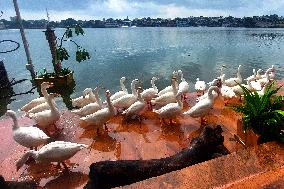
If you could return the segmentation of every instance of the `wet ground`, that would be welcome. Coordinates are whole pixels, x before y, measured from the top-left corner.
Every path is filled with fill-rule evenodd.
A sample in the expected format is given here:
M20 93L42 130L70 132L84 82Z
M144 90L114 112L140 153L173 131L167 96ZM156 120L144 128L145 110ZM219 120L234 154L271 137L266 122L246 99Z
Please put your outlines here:
M200 131L200 118L178 117L175 121L176 123L168 125L161 125L159 119L154 113L147 111L144 115L145 119L141 123L137 120L126 120L120 115L116 116L108 122L109 132L101 132L97 136L97 127L93 126L88 126L80 121L78 116L68 111L64 111L60 119L56 124L58 127L63 129L61 133L54 137L54 140L62 140L86 144L90 147L82 150L65 163L70 167L70 171L64 171L63 168L59 169L55 164L35 164L25 165L18 171L16 172L15 161L21 157L28 149L20 146L12 139L12 119L6 119L0 120L0 175L3 175L6 180L15 180L19 181L28 180L33 180L37 182L40 187L52 188L82 188L88 180L89 166L94 162L105 160L152 159L170 156L180 151L187 146L193 137L198 135ZM210 112L208 116L206 116L208 123L219 124L224 126L225 145L231 152L236 150L236 143L233 139L232 134L237 134L237 127L240 122L240 115L236 114L232 109L224 106L224 101L220 98L215 103L214 107ZM20 126L26 126L34 124L33 120L26 118L20 118ZM190 107L195 103L196 94L191 92L189 100ZM231 102L235 103L239 100L235 99ZM101 127L99 131L104 131ZM186 106L184 110L189 109Z

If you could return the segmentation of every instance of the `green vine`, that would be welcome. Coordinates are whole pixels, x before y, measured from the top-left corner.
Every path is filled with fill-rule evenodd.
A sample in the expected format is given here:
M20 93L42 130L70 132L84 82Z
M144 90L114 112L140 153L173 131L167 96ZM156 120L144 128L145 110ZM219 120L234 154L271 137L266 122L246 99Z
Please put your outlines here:
M74 40L70 39L74 36L74 34L78 36L80 35L84 35L85 34L83 30L80 25L75 25L75 27L73 28L67 27L65 32L61 38L60 40L60 44L57 48L57 57L60 61L67 60L69 59L70 55L69 55L67 50L63 47L63 42L65 41L69 41L76 45L77 49L76 54L76 61L80 63L81 62L91 58L90 57L89 52L81 46L77 44ZM74 28L74 32L73 30Z

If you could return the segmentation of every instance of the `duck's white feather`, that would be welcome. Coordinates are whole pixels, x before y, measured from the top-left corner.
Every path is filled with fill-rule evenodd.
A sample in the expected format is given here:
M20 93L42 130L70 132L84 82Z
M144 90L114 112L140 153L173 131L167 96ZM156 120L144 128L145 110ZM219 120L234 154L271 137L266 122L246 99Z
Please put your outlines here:
M206 85L205 81L200 81L198 77L196 80L195 86L195 90L198 91L205 91L206 87Z
M151 80L152 88L149 88L145 90L141 93L142 98L147 102L158 96L158 89L155 84L154 82L158 79L155 77L154 76Z
M115 111L111 101L110 102L110 97L109 93L106 93L106 95L108 107L106 108L101 109L92 114L88 115L84 117L81 117L80 119L88 123L88 124L101 125L105 123L109 120L115 115Z
M34 99L25 105L21 108L19 109L22 111L27 112L33 108L41 104L46 102L45 97L40 97L35 99Z
M113 101L112 102L113 106L117 108L129 108L135 101L136 103L137 97L137 93L135 87L138 82L138 79L134 79L136 80L133 80L131 84L132 94L127 94Z
M80 116L84 116L94 113L102 108L102 103L98 93L99 91L99 87L97 87L94 89L95 93L94 92L96 102L88 104L85 106L81 108L76 110L75 110L70 111Z
M172 118L178 115L180 115L183 108L183 105L181 101L180 100L180 94L182 93L178 93L177 98L176 96L176 101L179 101L176 103L170 103L157 110L154 110L152 111L156 113L160 116L158 117L165 118Z
M43 102L45 103L42 103L34 107L27 112L30 113L35 113L40 112L46 110L50 110L50 107L48 103L47 102ZM55 103L54 99L55 95L56 97L57 95L53 93L54 94L47 94L51 97L52 103Z
M129 108L135 101L136 103L137 97L135 94L127 94L113 101L112 102L114 107L121 108Z
M90 103L95 102L96 102L94 93L93 92L91 88L86 88L83 92L83 96L77 97L79 98L72 99L72 106L74 107L78 107L80 108Z
M86 116L90 114L94 113L101 109L101 107L98 103L94 102L96 103L92 103L88 104L85 106L81 108L76 110L72 110L71 112L76 114L80 116Z
M145 110L146 104L141 95L141 91L138 90L138 100L134 103L128 108L124 111L123 112L122 114L128 116L135 115L139 115Z
M49 138L43 131L36 127L28 126L30 127L19 127L18 129L14 130L13 131L13 137L15 141L19 143L19 144L28 148L35 147L37 147L46 143L47 143Z
M120 83L121 91L119 91L113 94L110 98L111 101L113 101L129 93L128 92L128 91L125 86L124 83L126 79L127 78L123 77L120 79Z
M40 97L32 100L21 108L20 107L20 111L28 112L28 111L37 106L41 104L46 102L46 97L48 96L47 89L48 88L52 86L51 84L47 82L43 82L41 85L41 92L43 96L44 97Z
M50 107L50 110L46 110L41 112L33 113L28 114L29 117L33 119L34 119L37 124L38 127L41 128L45 129L46 128L50 125L54 124L60 117L60 113L56 106L55 102L53 101L52 101L51 97L48 97L47 101Z
M173 92L174 91L172 85L168 86L158 92L158 96L160 96L164 94L169 92ZM178 75L178 74L175 70L172 75L172 77L177 77ZM176 88L177 91L178 89L177 88L178 84L176 82L176 86L175 84Z
M119 91L117 92L113 95L111 97L111 101L113 101L123 96L128 94L128 92L123 91Z
M10 110L8 110L6 114L6 115L11 117L12 118L14 123L12 131L13 133L13 137L16 142L25 147L29 148L33 147L37 147L46 143L50 137L47 136L43 131L36 127L28 126L30 127L19 127L17 119L16 114L14 111Z
M56 142L52 142L42 147L37 153L35 160L38 162L62 162L70 158L76 154L79 151L84 148L87 148L88 146L84 144L80 144L68 142L60 141L54 141Z
M79 151L84 148L87 148L88 146L84 144L80 144L68 142L60 141L56 141L48 144L44 146L39 150L37 151L31 150L25 153L16 163L17 169L18 169L24 165L24 164L28 159L30 157L34 158L36 162L41 163L45 163L56 162L60 163L65 161L65 160L69 159L73 156Z
M232 87L237 85L237 83L241 84L242 82L242 78L240 73L240 69L241 65L239 65L237 73L237 77L233 78L230 78L224 81L224 84L227 86Z
M186 95L184 94L189 93L189 86L188 82L184 79L183 74L181 70L178 70L178 75L180 75L181 79L181 83L180 81L178 88L178 92L176 93L180 93Z
M218 92L219 88L215 86L211 86L208 91L208 97L202 100L201 100L191 108L187 111L183 113L183 115L187 115L193 117L199 117L203 116L208 113L213 106L214 104L214 98L212 94L213 89L214 90L217 92Z
M167 92L169 93L166 93L156 98L155 98L152 100L151 101L152 104L156 105L156 104L160 106L163 106L170 103L175 103L176 101L176 94L172 92Z
M220 91L222 96L226 98L231 98L236 97L236 95L232 88L233 87L231 87L224 85L222 86Z

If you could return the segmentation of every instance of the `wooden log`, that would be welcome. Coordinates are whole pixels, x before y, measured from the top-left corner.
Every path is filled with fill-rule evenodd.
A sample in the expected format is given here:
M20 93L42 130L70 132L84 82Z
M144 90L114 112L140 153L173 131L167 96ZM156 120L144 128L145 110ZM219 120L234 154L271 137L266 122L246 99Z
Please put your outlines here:
M36 189L37 187L37 186L36 182L32 181L24 181L20 182L14 181L5 181L5 179L0 174L0 188L3 189Z
M0 61L0 88L5 87L10 85L9 78L8 80L8 75L4 65L3 61Z
M177 170L205 161L209 160L217 156L222 155L228 154L230 152L223 146L224 138L221 134L222 130L221 126L217 126L213 127L209 126L205 126L201 134L197 137L193 139L188 147L175 155L168 157L159 159L145 160L130 160L108 161L104 161L93 163L90 167L90 171L89 176L90 180L85 187L85 189L105 188L109 188L126 185L143 180L161 175L169 172Z

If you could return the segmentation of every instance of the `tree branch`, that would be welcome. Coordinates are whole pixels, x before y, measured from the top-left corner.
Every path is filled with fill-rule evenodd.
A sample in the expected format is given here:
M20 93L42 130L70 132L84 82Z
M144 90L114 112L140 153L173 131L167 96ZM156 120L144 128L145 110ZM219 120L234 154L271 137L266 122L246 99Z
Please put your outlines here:
M5 96L0 97L0 99L11 98L12 97L21 95L26 94L32 94L30 93L34 94L34 91L33 90L38 87L33 86L35 87L32 87L29 91L18 93Z

